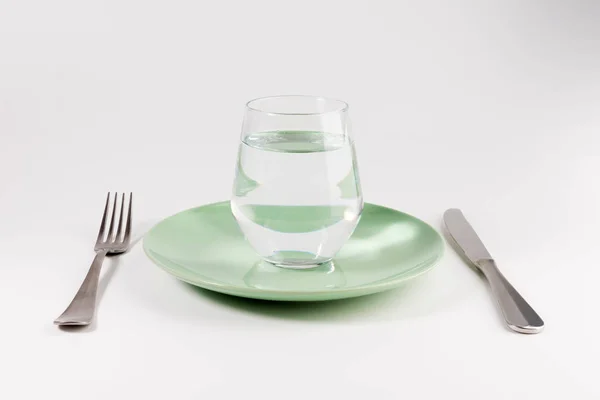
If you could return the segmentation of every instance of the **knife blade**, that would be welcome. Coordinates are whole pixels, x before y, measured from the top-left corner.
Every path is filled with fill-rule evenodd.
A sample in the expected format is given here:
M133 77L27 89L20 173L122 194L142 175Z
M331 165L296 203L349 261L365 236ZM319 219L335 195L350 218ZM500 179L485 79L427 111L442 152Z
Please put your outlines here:
M538 333L543 330L544 322L532 308L500 272L494 260L472 227L459 209L449 209L444 214L443 218L448 232L457 245L469 261L482 271L488 281L506 322L511 329L520 333Z
M444 214L444 221L450 234L469 260L476 265L479 260L486 259L492 259L490 254L472 227L459 209L449 209Z

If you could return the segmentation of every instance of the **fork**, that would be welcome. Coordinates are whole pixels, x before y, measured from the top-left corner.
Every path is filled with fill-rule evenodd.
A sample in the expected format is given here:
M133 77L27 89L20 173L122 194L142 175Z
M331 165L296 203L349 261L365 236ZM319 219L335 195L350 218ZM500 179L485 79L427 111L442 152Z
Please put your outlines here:
M95 313L97 293L100 273L103 261L107 254L120 254L127 251L131 238L132 202L132 193L129 194L129 200L127 216L125 226L123 222L125 205L125 193L122 194L118 224L116 224L116 215L118 194L115 192L110 222L108 218L111 197L109 192L107 196L103 217L94 249L96 255L86 276L79 290L68 307L53 323L57 325L86 326L91 323Z

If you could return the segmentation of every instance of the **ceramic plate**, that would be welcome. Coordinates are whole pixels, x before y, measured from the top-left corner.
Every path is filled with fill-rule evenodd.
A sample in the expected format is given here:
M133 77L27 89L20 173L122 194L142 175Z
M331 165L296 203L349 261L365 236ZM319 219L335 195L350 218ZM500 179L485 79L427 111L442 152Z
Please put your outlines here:
M210 290L237 296L260 299L286 301L311 301L330 300L360 296L388 290L431 269L443 253L442 239L434 229L417 218L389 208L367 203L355 232L330 264L307 270L290 270L277 267L262 261L244 239L230 210L229 202L221 202L183 211L160 222L149 231L144 240L144 249L149 258L160 267L180 280Z

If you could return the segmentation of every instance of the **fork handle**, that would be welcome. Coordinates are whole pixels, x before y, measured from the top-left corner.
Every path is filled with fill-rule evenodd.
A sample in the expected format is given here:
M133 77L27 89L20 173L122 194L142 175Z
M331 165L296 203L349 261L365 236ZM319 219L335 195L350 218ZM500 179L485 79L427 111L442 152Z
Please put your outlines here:
M92 321L95 311L98 286L100 273L103 261L107 253L106 249L97 252L89 270L80 288L70 304L64 312L53 322L57 325L89 325Z

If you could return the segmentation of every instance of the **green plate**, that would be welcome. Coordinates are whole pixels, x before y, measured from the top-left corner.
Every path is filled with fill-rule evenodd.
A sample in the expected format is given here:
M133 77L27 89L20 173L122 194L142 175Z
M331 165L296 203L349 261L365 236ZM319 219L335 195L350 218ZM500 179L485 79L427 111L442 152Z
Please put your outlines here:
M355 232L330 264L307 270L293 270L280 268L262 261L245 240L230 210L229 202L220 202L184 211L165 219L150 230L144 240L144 249L149 258L160 267L180 280L210 290L237 296L260 299L286 301L314 301L340 299L365 295L391 289L431 269L443 254L443 241L434 229L419 219L395 210L367 203Z

